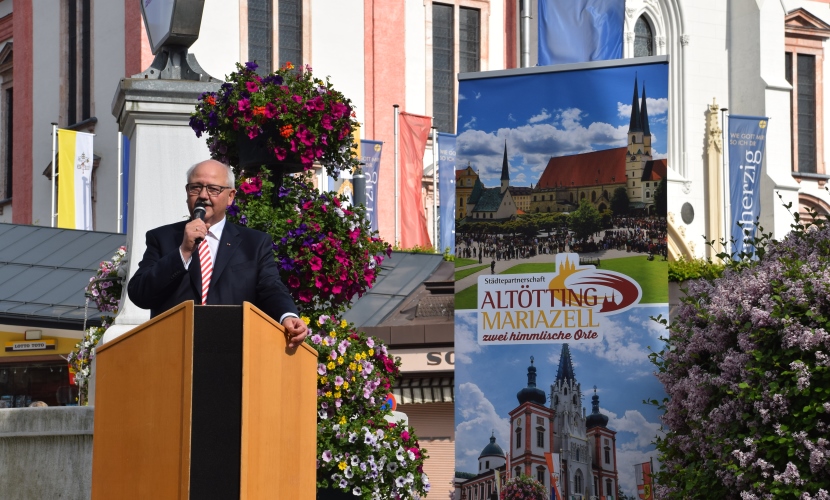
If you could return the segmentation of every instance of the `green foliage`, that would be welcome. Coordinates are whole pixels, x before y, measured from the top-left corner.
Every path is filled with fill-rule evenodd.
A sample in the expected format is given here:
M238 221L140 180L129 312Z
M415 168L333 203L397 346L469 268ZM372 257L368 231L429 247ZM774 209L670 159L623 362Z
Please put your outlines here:
M571 230L575 232L578 239L583 239L589 237L602 229L602 218L597 208L586 200L582 200L579 206L574 212L570 214L569 221L569 226Z
M455 261L455 256L450 248L451 247L445 247L444 254L443 253L444 258L444 261L451 262Z
M411 253L430 254L437 254L436 250L433 247L416 245L410 248L402 248L397 244L392 247L393 251L407 252Z
M463 267L475 264L479 263L478 262L478 261L474 259L462 258L456 258L454 262L455 268Z
M681 258L680 260L674 261L670 261L668 265L668 282L684 282L690 280L704 278L702 279L712 280L721 277L725 268L724 264L702 259L689 259Z
M615 216L623 216L628 214L630 201L626 187L621 186L615 189L610 200L611 210Z

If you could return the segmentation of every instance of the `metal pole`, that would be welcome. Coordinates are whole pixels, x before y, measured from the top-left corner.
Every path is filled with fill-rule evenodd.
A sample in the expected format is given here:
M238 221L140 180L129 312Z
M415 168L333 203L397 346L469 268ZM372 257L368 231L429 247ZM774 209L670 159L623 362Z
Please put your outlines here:
M438 223L437 202L438 192L437 188L438 168L436 151L437 149L437 130L433 125L432 130L432 137L433 141L432 148L433 174L433 229L434 247L437 253L441 253L438 230ZM434 122L434 116L433 118L433 124Z
M400 241L399 230L399 147L399 104L393 104L394 112L394 172L395 194L395 246L398 246Z
M520 27L521 63L521 67L530 67L530 36L531 0L520 0L520 14L521 18Z
M122 146L123 140L121 130L118 133L117 157L118 155L117 164L118 171L117 182L117 222L116 233L121 233L122 223L122 188L123 184L122 173L123 164L122 151Z
M731 216L731 208L729 192L729 177L726 163L726 159L728 148L728 142L727 127L724 115L728 108L720 108L722 120L722 141L723 145L722 150L722 173L723 185L722 189L724 212L724 247L723 251L728 254L731 250L731 238L732 228L729 223Z
M51 163L52 167L51 174L51 227L55 227L56 211L55 204L56 206L56 196L55 192L56 188L56 152L57 130L57 123L52 122L52 154Z

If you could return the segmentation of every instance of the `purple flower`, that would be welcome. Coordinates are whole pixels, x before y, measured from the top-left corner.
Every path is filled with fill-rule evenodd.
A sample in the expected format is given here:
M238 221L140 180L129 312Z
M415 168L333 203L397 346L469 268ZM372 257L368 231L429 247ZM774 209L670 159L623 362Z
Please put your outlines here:
M256 62L250 61L245 63L245 67L250 71L254 71L258 68L258 64Z
M239 223L242 225L247 225L248 221L247 217L243 214L239 219Z
M333 457L333 453L329 450L326 450L322 453L321 458L327 463L331 461Z

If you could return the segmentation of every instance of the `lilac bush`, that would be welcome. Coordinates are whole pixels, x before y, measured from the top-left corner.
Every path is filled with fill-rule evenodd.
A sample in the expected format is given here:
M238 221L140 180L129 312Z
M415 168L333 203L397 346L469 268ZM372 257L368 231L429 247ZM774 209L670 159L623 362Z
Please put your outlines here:
M657 444L664 467L657 475L656 498L780 499L830 499L830 302L830 227L823 221L800 225L797 216L793 231L779 243L764 235L755 240L756 256L728 262L722 277L687 282L687 293L671 326L665 349L651 355L669 397L661 404L666 435Z

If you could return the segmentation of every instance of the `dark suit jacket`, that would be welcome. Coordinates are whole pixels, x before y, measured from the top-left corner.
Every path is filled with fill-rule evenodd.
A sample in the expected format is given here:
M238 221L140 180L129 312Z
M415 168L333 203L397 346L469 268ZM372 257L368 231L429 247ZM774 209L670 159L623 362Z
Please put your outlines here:
M236 225L226 221L215 259L207 301L208 305L240 305L245 301L250 302L278 321L284 313L297 313L297 309L286 287L279 278L279 271L273 256L271 237L265 233ZM194 253L188 269L184 267L179 250L187 220L148 231L146 237L146 249L138 270L129 280L128 293L131 300L139 307L150 310L153 317L187 300L192 300L197 304L201 304L201 273L198 254Z

